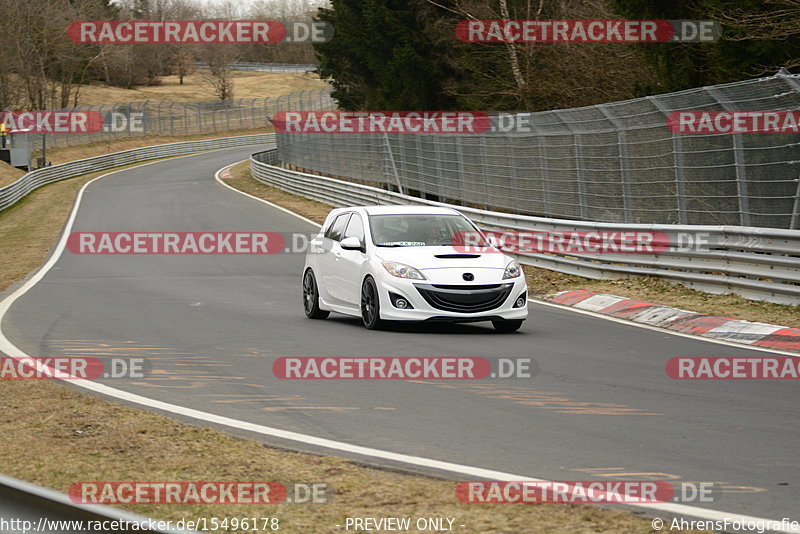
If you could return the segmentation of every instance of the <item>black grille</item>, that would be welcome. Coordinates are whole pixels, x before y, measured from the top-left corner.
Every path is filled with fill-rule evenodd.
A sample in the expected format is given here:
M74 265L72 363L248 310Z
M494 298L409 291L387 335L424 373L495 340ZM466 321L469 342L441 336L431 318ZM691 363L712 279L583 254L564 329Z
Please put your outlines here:
M446 311L464 313L470 313L483 312L495 309L501 306L509 296L513 283L507 284L473 285L414 284L421 295L432 307Z

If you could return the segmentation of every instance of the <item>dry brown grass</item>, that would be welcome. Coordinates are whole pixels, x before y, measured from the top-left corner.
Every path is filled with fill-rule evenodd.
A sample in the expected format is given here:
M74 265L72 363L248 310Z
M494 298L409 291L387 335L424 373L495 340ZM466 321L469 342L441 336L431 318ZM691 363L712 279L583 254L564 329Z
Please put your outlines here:
M0 161L0 188L18 179L26 173L26 171L18 169L5 162Z
M368 468L334 457L293 453L264 446L256 441L233 438L215 430L182 424L161 415L133 409L80 393L64 385L41 381L10 381L0 391L0 433L11 437L0 451L0 472L62 491L79 481L233 481L326 482L334 491L331 503L311 505L285 504L269 506L235 505L128 505L122 507L152 517L176 521L185 518L212 517L278 517L281 533L337 533L347 517L451 517L459 533L548 533L552 534L651 533L650 521L626 512L579 505L471 505L460 503L455 496L455 482Z
M184 78L184 84L180 86L178 76L164 76L159 86L142 86L131 89L127 89L97 84L80 86L79 105L93 105L110 104L123 102L156 101L186 102L218 100L209 86L203 84L201 70L193 74ZM297 91L322 89L330 87L314 74L294 73L275 73L244 71L235 71L233 75L234 87L234 99L275 97Z

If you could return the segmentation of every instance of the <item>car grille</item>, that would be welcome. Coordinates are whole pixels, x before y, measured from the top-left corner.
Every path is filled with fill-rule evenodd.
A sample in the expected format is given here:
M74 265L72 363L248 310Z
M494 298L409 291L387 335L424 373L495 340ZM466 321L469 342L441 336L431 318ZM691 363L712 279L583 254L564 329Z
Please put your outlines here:
M437 309L451 312L468 313L484 312L495 309L501 306L509 296L514 283L483 285L458 285L424 284L413 284L427 303Z

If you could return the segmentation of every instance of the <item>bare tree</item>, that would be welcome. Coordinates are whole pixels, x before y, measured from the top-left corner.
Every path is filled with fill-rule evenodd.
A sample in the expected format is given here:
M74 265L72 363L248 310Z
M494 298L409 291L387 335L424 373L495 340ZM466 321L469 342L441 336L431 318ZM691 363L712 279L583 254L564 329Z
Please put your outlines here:
M238 61L238 51L235 44L209 44L207 45L201 45L201 52L200 57L207 63L208 67L202 71L202 82L206 87L210 88L219 100L231 100L233 97L233 75L232 64Z
M25 96L24 107L31 109L41 109L67 107L74 101L74 94L81 80L86 64L97 51L96 47L72 43L65 35L65 29L69 23L82 17L81 2L71 2L67 0L4 0L4 7L0 23L0 30L5 38L5 55L9 61L1 67L6 73L6 80L12 80L23 88Z
M185 77L192 74L196 71L195 56L190 46L181 44L175 46L172 58L172 71L174 75L178 76L180 85L183 85Z
M485 109L487 104L508 109L540 110L588 105L629 98L637 85L652 83L654 75L640 52L631 45L621 43L597 44L573 43L454 43L453 24L461 20L523 19L527 20L616 19L604 0L421 0L439 13L423 21L426 33L448 51L445 59L458 74L445 82L445 91L456 98L465 109ZM441 13L450 15L442 18Z
M800 40L800 0L765 0L763 5L770 8L756 13L740 8L719 8L710 14L719 20L726 26L737 30L736 35L729 31L726 35L726 40L741 41L755 40L774 41ZM800 57L794 57L780 65L754 65L754 74L759 75L767 73L773 73L777 67L793 68L800 67Z

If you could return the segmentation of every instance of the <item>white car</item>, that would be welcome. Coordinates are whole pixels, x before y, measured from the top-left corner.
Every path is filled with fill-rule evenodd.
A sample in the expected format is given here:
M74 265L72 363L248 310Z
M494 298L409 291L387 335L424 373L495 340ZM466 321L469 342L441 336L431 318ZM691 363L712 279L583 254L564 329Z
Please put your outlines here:
M378 329L387 321L447 321L458 322L491 321L498 332L517 331L527 316L527 286L519 263L493 247L474 224L455 209L411 206L366 206L333 209L329 214L319 234L311 241L303 272L303 300L306 317L316 319L326 318L331 311L361 317L367 329ZM465 235L469 235L468 247L463 245Z

